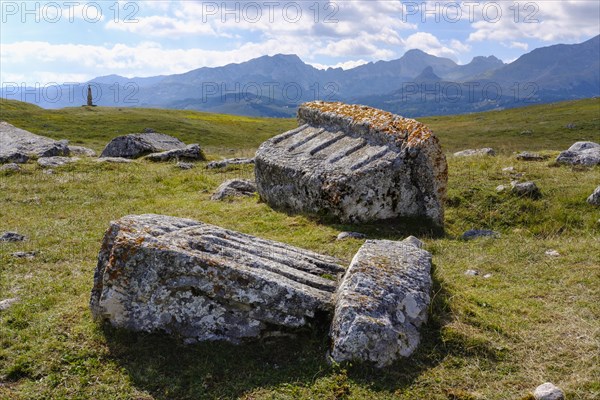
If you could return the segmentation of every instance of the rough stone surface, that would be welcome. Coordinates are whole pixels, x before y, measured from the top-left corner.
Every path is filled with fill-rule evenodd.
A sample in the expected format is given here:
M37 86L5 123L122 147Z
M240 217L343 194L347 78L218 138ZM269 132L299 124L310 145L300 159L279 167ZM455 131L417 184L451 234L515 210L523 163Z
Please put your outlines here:
M1 166L0 167L0 171L4 171L17 172L21 171L21 167L18 164L14 163L9 163Z
M253 196L256 191L256 184L249 180L236 179L232 179L224 182L217 188L215 192L211 197L212 200L223 200L229 197L242 196Z
M97 153L93 150L89 148L80 146L76 146L68 145L70 152L72 155L88 157L97 157Z
M466 231L462 236L462 240L470 240L479 238L484 237L491 237L496 238L500 236L500 234L496 232L491 230L481 229L474 229Z
M178 160L199 161L205 159L203 152L198 144L191 144L182 149L175 149L162 152L158 153L149 154L145 159L156 162L162 162L174 160Z
M291 211L333 216L344 222L362 222L389 219L399 217L427 217L439 225L443 224L443 202L446 193L447 177L447 163L438 140L426 126L419 122L369 107L339 103L312 102L303 104L298 111L299 127L264 142L257 151L255 159L255 172L258 191L262 199L272 207Z
M419 328L426 320L431 288L431 254L408 243L383 240L367 240L357 253L342 280L336 294L336 306L330 334L333 345L331 356L336 362L356 360L374 363L378 368L389 365L401 356L407 357L413 353L420 341Z
M153 132L148 132L137 134L131 134L117 137L111 140L101 153L101 157L119 157L131 159L141 157L153 153L158 153L170 150L179 149L185 149L186 145L178 139L164 134Z
M54 156L52 157L43 157L38 159L37 162L42 168L53 168L61 166L78 161L80 159L73 157L68 157Z
M596 206L600 206L600 186L598 186L591 195L587 198L587 202L592 205Z
M547 250L546 249L545 254L546 256L555 257L559 257L560 255L560 254L557 250L551 249Z
M468 149L454 153L455 158L456 157L460 157L479 156L494 156L496 155L495 151L491 148L482 148L480 149Z
M600 144L593 142L576 142L567 150L560 153L556 160L557 163L589 166L600 165Z
M246 159L248 158L235 158L231 159L228 159L216 161L209 162L205 168L212 169L224 168L230 165L250 164L254 164L255 160L254 158Z
M97 159L97 162L120 163L131 163L132 161L131 159L120 157L101 157Z
M366 235L361 233L355 232L342 232L337 235L337 236L336 240L355 239L365 239Z
M525 161L542 161L546 160L549 156L543 156L539 154L525 151L516 155L516 159L518 160Z
M0 300L0 311L3 311L7 309L11 306L16 303L20 300L17 296L16 298L10 298L2 300Z
M4 121L0 121L0 164L5 163L25 163L32 157L69 156L68 141L56 141L18 128Z
M90 302L91 311L96 319L109 321L113 326L139 331L164 331L189 340L226 340L234 343L272 332L304 326L320 312L328 313L334 309L333 296L337 282L328 277L335 277L344 270L336 259L274 241L266 240L187 219L155 215L126 216L111 224L104 237L98 260Z
M20 252L15 252L11 254L13 257L18 258L30 258L28 259L34 258L37 254L37 252L33 251L23 252L25 251L18 251Z
M17 242L25 240L25 236L22 235L15 232L3 232L0 236L0 242Z
M403 240L403 242L410 244L418 248L422 249L425 245L426 244L419 239L414 236L411 235Z
M537 198L541 197L541 192L535 183L531 181L519 183L519 182L514 181L510 183L512 188L511 192L516 195L526 197Z
M195 168L195 164L194 163L186 162L180 162L182 161L178 162L176 166L181 169L183 170L187 170Z
M565 400L564 392L559 388L550 382L546 382L535 389L534 394L534 398L537 400Z

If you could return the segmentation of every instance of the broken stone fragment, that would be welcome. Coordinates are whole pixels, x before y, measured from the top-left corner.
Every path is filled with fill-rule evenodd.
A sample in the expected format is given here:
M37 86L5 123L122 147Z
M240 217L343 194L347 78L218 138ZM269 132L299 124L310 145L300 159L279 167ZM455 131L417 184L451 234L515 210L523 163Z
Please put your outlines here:
M400 357L408 357L414 352L420 341L419 329L427 318L427 309L430 302L431 276L431 254L415 246L413 240L400 242L385 240L367 240L354 257L336 292L336 306L330 333L333 345L331 356L337 363L350 360L371 362L378 367L388 366Z
M245 339L256 338L273 331L282 331L307 325L320 313L333 312L333 295L337 285L336 276L344 271L336 259L274 241L266 240L187 219L155 215L126 216L112 223L104 237L95 274L90 303L92 313L97 320L106 320L114 326L137 331L163 331L190 340L223 340L236 343Z
M442 225L444 216L443 205L447 182L447 164L438 140L429 128L417 121L365 106L322 102L318 101L303 104L298 111L299 127L268 140L261 145L255 156L255 172L258 191L262 199L272 207L297 212L331 216L341 221L354 223L390 219L400 217L421 217L432 220L435 224Z

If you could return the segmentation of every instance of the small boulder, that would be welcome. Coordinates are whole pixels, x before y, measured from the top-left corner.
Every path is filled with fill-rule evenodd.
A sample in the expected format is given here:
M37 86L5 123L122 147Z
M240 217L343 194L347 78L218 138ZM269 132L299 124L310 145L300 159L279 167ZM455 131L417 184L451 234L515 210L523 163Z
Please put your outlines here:
M360 233L356 232L352 232L346 231L347 232L342 232L338 234L336 240L355 239L365 239L367 235Z
M561 254L557 251L553 249L550 249L545 251L545 255L551 257L559 257L560 255Z
M15 232L5 232L0 235L0 242L17 242L25 240L25 236L19 234Z
M567 150L560 153L556 160L557 163L575 165L593 166L600 165L600 144L593 142L576 142Z
M549 156L543 156L537 153L534 153L525 151L516 155L516 159L518 160L525 161L543 161L549 158L547 157Z
M477 276L481 273L479 271L471 269L469 269L464 272L464 275L471 276Z
M496 192L500 193L505 191L506 190L506 186L504 185L500 185L496 187Z
M206 168L211 169L225 168L231 165L252 164L254 164L255 159L253 158L245 159L247 158L235 158L231 159L227 159L218 161L213 161L208 163L206 167Z
M547 382L535 388L534 395L535 400L564 400L565 398L564 392L560 388L549 382Z
M211 196L211 200L223 200L229 197L242 196L253 196L257 189L256 184L252 181L248 180L236 179L232 179L224 182L216 189L215 193Z
M408 357L414 352L420 341L419 327L427 320L427 312L430 301L431 277L431 254L416 247L412 243L383 240L367 240L355 255L336 292L336 306L330 333L333 345L331 356L334 361L339 362L356 360L370 362L381 368L391 364L400 357Z
M591 204L589 205L600 206L600 186L598 186L594 191L587 199L587 203Z
M131 159L138 158L153 153L158 153L170 150L179 149L184 150L186 147L185 143L174 137L159 133L153 132L145 132L147 133L132 134L116 137L109 142L102 152L100 157L119 157Z
M61 166L78 161L80 159L76 158L56 156L52 157L43 157L38 159L37 162L42 168L53 168Z
M20 252L15 252L11 254L13 257L18 258L25 258L30 259L34 258L37 254L37 252L33 251L23 252L25 251L18 251Z
M32 157L69 156L68 141L56 141L52 139L34 134L25 130L17 128L9 123L0 120L0 164L7 163L25 163Z
M453 153L455 157L460 157L481 156L494 156L496 155L495 151L491 148L482 148L478 149L468 149L461 151Z
M183 170L187 170L195 168L195 164L194 163L186 162L182 162L180 161L175 165L179 168Z
M21 171L21 167L18 164L14 163L10 163L0 166L0 172L4 171L13 172L17 172Z
M501 171L506 172L514 172L515 170L516 169L512 166L507 167L501 169L503 170Z
M425 246L425 243L423 242L419 239L414 236L411 235L403 240L403 243L409 244L421 249Z
M146 156L145 159L155 162L162 162L174 160L179 160L198 161L205 160L204 154L198 144L191 144L182 149L175 149L162 152L158 153L153 153Z
M71 154L76 156L93 157L97 157L97 153L93 150L89 148L80 146L75 146L69 145L69 149Z
M524 197L538 198L541 197L541 192L535 183L531 181L525 182L520 183L516 181L511 182L511 188L512 186L511 192L516 195Z
M463 233L462 238L464 240L470 240L479 238L484 237L496 238L501 237L499 233L492 230L480 229L473 229L467 231Z
M0 311L3 311L7 309L11 306L21 300L17 297L14 298L10 298L2 300L0 300Z

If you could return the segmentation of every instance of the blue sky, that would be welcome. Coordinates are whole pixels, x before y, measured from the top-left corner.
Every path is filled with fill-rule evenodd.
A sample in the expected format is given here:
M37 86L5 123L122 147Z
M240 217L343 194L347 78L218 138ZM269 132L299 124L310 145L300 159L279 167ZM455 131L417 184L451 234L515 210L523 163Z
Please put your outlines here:
M399 58L409 49L418 48L431 54L450 58L463 65L478 55L495 55L508 63L534 48L560 43L578 43L600 34L600 4L598 0L576 1L489 1L479 2L370 0L352 1L135 1L10 1L0 0L0 81L27 85L85 81L97 76L116 74L128 77L179 73L205 66L218 66L276 53L297 54L306 62L320 68L335 66L349 68L366 62Z

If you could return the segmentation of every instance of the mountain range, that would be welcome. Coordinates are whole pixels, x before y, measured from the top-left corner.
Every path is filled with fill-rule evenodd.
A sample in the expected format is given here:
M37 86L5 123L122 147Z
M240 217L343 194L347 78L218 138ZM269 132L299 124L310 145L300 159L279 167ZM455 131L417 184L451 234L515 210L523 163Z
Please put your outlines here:
M294 116L299 103L312 100L336 100L373 106L410 117L451 114L515 107L537 103L600 96L600 35L579 44L561 44L536 49L507 64L495 57L476 57L467 65L459 65L450 59L431 55L419 50L410 50L397 60L372 62L350 69L332 68L321 70L305 63L297 55L284 55L264 56L241 63L212 68L204 67L181 74L139 78L128 78L116 75L102 76L75 86L46 89L26 89L3 85L0 96L30 102L46 108L59 108L84 104L88 84L92 85L96 104L105 106L187 109L252 116L285 117Z

